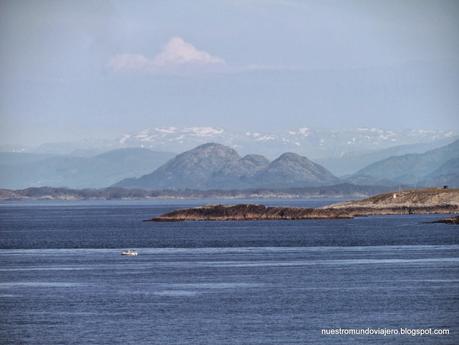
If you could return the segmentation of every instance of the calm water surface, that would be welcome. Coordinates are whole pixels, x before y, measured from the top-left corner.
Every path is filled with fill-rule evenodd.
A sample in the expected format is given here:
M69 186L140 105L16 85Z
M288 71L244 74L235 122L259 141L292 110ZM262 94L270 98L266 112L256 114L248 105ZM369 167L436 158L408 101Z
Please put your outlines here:
M423 224L439 216L370 217L351 220L157 223L141 221L173 209L201 203L197 202L157 202L41 203L0 205L0 344L306 344L459 344L459 227L443 224ZM321 334L321 328L448 328L451 335L414 337L406 336L326 336ZM328 202L314 201L272 201L263 202L273 205L315 206ZM134 247L141 254L137 257L121 257L120 250Z

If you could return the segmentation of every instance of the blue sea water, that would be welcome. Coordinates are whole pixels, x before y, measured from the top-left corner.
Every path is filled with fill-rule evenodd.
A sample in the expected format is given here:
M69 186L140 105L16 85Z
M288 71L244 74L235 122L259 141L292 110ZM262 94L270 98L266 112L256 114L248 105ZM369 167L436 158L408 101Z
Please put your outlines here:
M459 344L459 228L453 225L424 223L440 216L406 216L370 217L347 220L268 221L252 222L191 222L169 223L142 222L156 215L173 209L204 203L200 201L126 202L17 203L0 205L0 344L261 344ZM407 335L322 335L321 329L340 328L449 329L450 335L411 336ZM329 201L271 201L263 202L272 205L316 206ZM134 247L140 254L136 257L122 257L120 251Z

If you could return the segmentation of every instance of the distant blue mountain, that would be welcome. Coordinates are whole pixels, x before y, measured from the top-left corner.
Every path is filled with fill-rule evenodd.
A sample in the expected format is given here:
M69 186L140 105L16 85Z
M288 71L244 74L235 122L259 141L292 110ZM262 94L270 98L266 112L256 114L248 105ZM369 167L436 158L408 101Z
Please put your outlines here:
M315 161L328 169L336 175L342 177L351 175L373 163L395 156L417 153L423 153L446 145L454 141L454 139L448 138L425 143L421 143L405 145L399 145L387 148L377 150L352 152L342 154L340 157L334 157L318 159Z
M447 185L451 187L459 188L459 158L449 160L437 169L431 173L426 176L420 184L427 186L438 185Z
M0 153L0 187L16 189L30 187L48 186L76 188L100 188L109 186L118 181L127 177L140 176L150 172L175 155L168 152L157 152L140 148L126 148L114 150L91 157L79 157L67 155L61 155L39 154L6 152Z
M410 154L391 157L372 164L362 169L348 178L347 181L355 184L376 185L394 185L398 184L415 185L428 185L432 186L445 184L445 179L441 176L450 175L454 175L458 173L456 161L459 157L459 139L451 144L419 154Z
M137 178L125 179L114 186L133 188L158 189L229 189L262 187L267 188L301 187L312 186L331 185L340 181L326 169L302 156L292 153L286 153L270 163L265 157L257 155L249 155L242 157L233 149L220 144L208 143L185 152L177 156L150 174Z

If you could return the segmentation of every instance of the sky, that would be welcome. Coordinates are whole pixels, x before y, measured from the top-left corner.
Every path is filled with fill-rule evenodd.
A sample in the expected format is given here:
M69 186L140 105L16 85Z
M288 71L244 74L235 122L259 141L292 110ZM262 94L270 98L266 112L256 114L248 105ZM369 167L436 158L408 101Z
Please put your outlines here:
M168 0L98 1L0 0L0 144L35 145L47 142L74 141L91 138L108 138L147 128L173 126L211 126L239 130L274 131L303 127L328 128L379 127L388 129L411 128L459 130L459 1L435 0L334 1L260 0L204 0L185 1Z

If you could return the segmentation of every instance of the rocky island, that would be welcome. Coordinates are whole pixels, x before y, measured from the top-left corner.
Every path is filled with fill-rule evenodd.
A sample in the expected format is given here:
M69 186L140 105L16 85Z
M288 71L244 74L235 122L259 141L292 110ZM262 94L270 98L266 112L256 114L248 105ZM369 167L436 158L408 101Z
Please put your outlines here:
M455 216L453 217L445 218L436 220L431 222L432 223L439 223L450 224L454 224L459 225L459 216Z
M452 214L459 213L459 189L422 189L418 190L410 190L381 194L361 200L340 203L318 208L268 207L263 205L245 204L228 206L224 205L211 205L193 208L181 209L170 212L151 219L153 221L205 221L244 220L290 220L313 219L345 219L363 216L384 215L429 214Z

